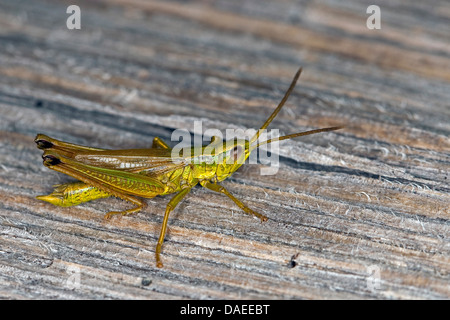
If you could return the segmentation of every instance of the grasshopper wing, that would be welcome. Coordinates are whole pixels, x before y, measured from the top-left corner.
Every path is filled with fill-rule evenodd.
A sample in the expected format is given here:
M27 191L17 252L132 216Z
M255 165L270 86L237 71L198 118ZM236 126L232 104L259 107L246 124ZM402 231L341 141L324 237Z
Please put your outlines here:
M112 150L85 152L80 153L74 156L73 159L82 163L98 167L102 167L122 171L144 174L150 176L155 176L181 168L185 167L189 164L188 161L180 157L173 157L170 149L157 149L138 149L116 150Z

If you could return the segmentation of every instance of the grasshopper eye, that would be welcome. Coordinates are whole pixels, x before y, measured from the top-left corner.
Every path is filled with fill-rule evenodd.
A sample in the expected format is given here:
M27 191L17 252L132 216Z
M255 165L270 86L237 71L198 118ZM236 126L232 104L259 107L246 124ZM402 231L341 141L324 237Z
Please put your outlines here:
M235 146L233 149L231 154L232 156L233 161L235 162L241 157L243 149L241 146Z

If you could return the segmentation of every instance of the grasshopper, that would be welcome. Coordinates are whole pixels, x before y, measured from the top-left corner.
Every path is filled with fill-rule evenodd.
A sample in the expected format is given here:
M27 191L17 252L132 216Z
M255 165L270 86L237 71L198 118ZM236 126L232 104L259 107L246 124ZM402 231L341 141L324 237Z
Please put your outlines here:
M191 152L174 157L169 146L158 137L154 138L152 148L115 150L87 147L57 140L39 133L35 140L38 148L43 150L43 164L51 169L68 175L80 181L53 186L54 190L51 194L39 196L36 198L63 207L73 206L87 201L114 196L133 203L135 207L122 211L108 212L105 216L106 220L115 215L127 215L139 212L145 208L146 204L142 198L149 198L170 194L175 194L167 204L155 253L156 264L159 268L163 267L160 255L167 228L169 215L197 183L206 188L227 196L246 213L265 221L267 217L251 209L234 196L224 187L218 184L233 174L245 161L253 150L264 144L307 135L341 129L341 126L330 127L297 133L270 139L258 143L261 132L266 129L282 108L292 91L302 71L301 67L295 75L281 102L261 127L250 140L242 139L235 139L224 142L216 137L212 137L213 153L202 157L192 156L204 153L206 146L192 147Z

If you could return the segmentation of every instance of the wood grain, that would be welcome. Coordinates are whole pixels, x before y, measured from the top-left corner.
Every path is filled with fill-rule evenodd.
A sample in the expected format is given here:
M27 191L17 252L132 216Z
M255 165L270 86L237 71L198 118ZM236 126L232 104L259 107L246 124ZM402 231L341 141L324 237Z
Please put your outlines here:
M368 1L270 1L266 0L170 1L120 0L77 1L82 13L81 30L66 29L68 1L1 1L0 6L0 275L0 297L8 299L440 299L450 299L450 195L450 41L448 27L450 12L446 1L437 0L424 4L392 0L381 4L382 29L370 31L366 26ZM118 199L104 199L69 208L59 208L33 198L51 191L52 185L72 179L42 167L41 153L32 141L38 132L63 140L96 147L117 149L149 147L155 135L169 142L174 129L183 128L193 131L195 121L202 121L203 129L258 128L277 105L299 65L305 70L286 106L269 128L276 128L286 134L321 127L346 124L343 130L286 141L279 146L280 166L277 175L261 175L262 164L247 165L222 184L253 209L269 217L265 224L244 214L227 198L199 187L192 191L170 217L168 235L163 249L164 269L155 268L154 250L168 196L148 200L149 207L140 215L103 220L104 213L129 206Z

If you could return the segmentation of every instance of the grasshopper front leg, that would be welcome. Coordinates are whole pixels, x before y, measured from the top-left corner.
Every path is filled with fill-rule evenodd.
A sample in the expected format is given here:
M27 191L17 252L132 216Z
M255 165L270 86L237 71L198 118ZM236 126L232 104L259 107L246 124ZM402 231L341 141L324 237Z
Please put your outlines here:
M204 187L216 192L218 192L226 195L241 208L244 212L248 214L253 215L261 219L262 222L266 221L269 219L267 217L259 213L254 211L248 207L239 200L232 195L226 188L217 184L205 180L200 182L200 184Z

